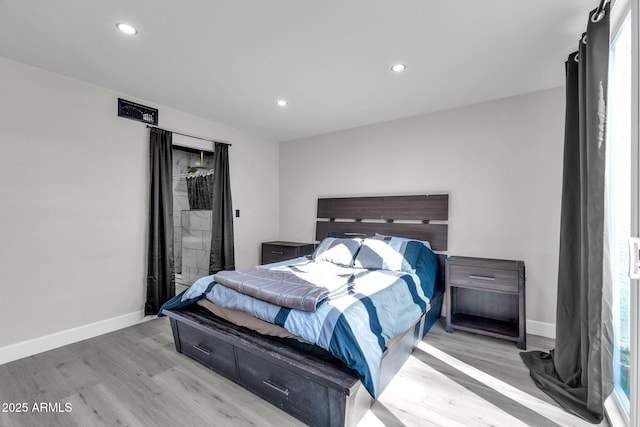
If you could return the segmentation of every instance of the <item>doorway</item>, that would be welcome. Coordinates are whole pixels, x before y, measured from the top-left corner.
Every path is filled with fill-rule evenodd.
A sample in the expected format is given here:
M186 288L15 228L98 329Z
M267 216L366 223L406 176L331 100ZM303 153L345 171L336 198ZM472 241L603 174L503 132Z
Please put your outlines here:
M173 180L173 214L174 236L174 262L176 274L176 294L191 285L190 259L186 261L187 265L183 266L183 236L183 220L183 216L190 216L190 212L197 215L194 210L201 210L202 206L198 202L194 203L194 193L193 188L197 186L193 180L199 177L205 177L213 171L213 152L174 145L172 150L173 166L172 174ZM200 248L203 249L205 245L200 234ZM187 256L192 255L187 249Z

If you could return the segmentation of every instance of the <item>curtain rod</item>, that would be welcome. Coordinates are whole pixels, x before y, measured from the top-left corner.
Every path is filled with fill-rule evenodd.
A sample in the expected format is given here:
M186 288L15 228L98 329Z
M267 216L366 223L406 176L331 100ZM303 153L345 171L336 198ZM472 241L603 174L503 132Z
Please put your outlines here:
M165 129L160 128L155 126L146 125L146 128L155 128L168 131L173 133L176 134L187 137L197 139L211 142L224 144L230 146L232 146L232 144L224 141L218 141L197 136L187 134L171 130Z

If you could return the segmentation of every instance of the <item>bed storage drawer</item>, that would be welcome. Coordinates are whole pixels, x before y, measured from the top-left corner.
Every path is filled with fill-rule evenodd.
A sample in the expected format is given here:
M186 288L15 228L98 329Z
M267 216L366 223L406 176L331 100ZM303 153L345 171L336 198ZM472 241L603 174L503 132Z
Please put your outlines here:
M179 311L164 310L163 314L170 317L176 349L235 382L311 426L353 426L361 419L372 403L371 397L354 374L334 364L307 354L272 339L199 314L197 311Z
M259 356L243 351L237 351L239 371L239 383L252 392L282 409L292 414L306 423L314 425L330 425L328 410L329 404L328 389L307 376L301 375L267 361Z
M179 322L178 329L181 351L209 368L232 380L237 381L237 373L234 350L233 346L202 331L185 324Z

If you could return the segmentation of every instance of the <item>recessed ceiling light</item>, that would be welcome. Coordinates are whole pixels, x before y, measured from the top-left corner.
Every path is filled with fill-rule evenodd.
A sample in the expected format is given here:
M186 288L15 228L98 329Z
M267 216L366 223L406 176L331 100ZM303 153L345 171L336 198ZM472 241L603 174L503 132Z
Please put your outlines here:
M276 102L276 103L278 106L283 107L287 105L287 101L283 99L281 99Z
M128 24L122 23L117 23L116 26L120 31L124 33L129 35L133 35L137 34L137 29L134 27Z
M400 72L405 70L406 69L406 65L404 64L396 64L391 67L392 72L393 71L396 72Z

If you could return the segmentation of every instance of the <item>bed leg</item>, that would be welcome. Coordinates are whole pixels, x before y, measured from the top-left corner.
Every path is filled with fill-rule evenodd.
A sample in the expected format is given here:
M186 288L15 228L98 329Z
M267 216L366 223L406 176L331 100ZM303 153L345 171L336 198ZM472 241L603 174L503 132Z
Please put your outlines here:
M175 344L176 350L177 352L182 353L181 348L181 342L179 338L178 322L174 319L170 317L170 322Z

